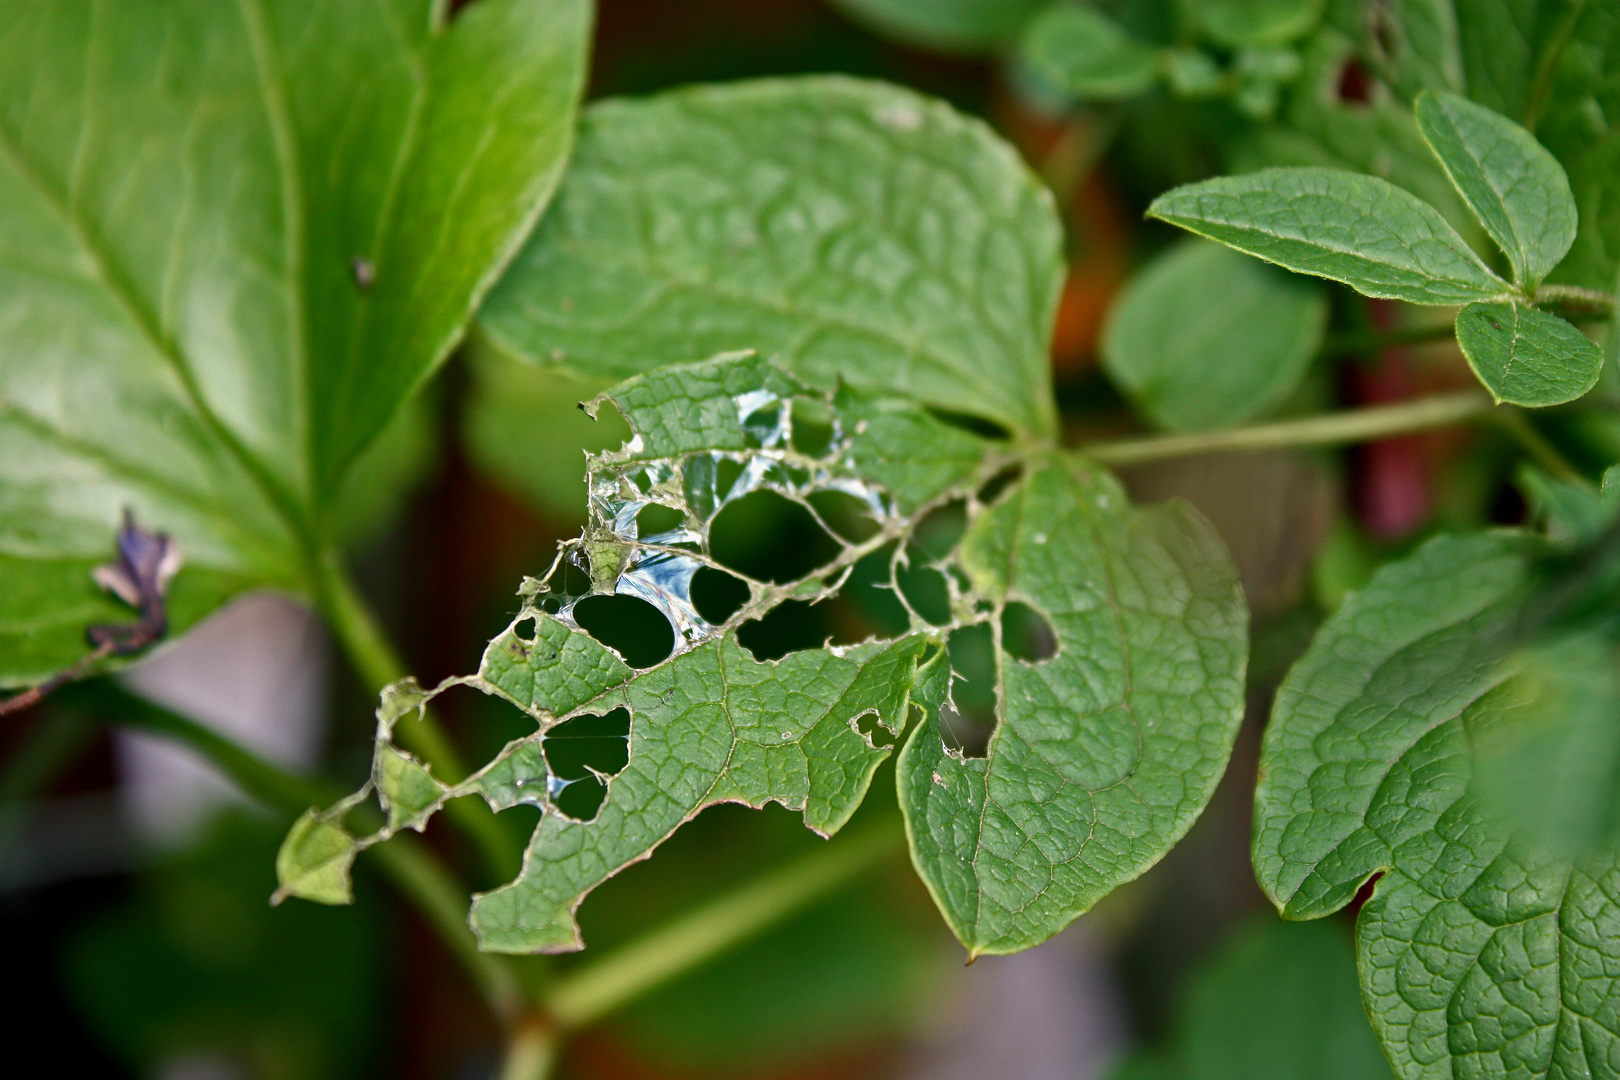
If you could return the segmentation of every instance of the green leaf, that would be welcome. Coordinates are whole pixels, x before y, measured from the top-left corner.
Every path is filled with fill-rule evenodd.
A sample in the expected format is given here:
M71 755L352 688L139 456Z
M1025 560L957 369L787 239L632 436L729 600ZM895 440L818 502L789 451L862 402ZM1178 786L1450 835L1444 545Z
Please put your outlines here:
M1529 132L1499 114L1451 93L1424 93L1417 99L1415 113L1421 131L1460 193L1509 260L1517 284L1530 291L1565 257L1574 241L1577 228L1577 209L1564 168Z
M1047 0L834 0L835 5L875 29L908 43L955 52L980 52L1011 42L1029 19Z
M1392 1076L1363 1010L1356 981L1354 949L1347 933L1330 923L1292 924L1259 918L1237 931L1188 977L1188 984L1171 1023L1169 1045L1156 1055L1163 1061L1163 1080L1389 1080Z
M299 818L290 829L276 857L278 886L274 899L275 903L287 897L298 897L319 903L333 905L350 904L353 898L350 870L359 848L355 840L339 825L312 809Z
M1329 310L1322 288L1218 244L1189 238L1166 250L1138 272L1116 300L1105 323L1101 346L1105 370L1136 406L1162 427L1176 430L1196 430L1233 425L1273 409L1295 389L1321 344Z
M1197 4L1189 6L1202 30L1213 42L1233 48L1282 44L1302 36L1320 21L1326 0L1200 0Z
M1522 535L1500 532L1433 539L1407 559L1385 566L1329 619L1280 688L1262 749L1253 849L1259 882L1287 918L1315 918L1347 905L1370 878L1381 874L1357 921L1363 995L1386 1052L1402 1078L1608 1076L1620 1046L1607 1008L1620 941L1619 873L1610 855L1594 854L1571 863L1526 843L1486 814L1473 790L1476 742L1513 718L1524 688L1501 661L1510 642L1534 544Z
M1004 623L991 623L998 644L994 677L1000 718L984 758L965 757L941 743L940 714L963 690L936 671L916 692L930 718L914 731L901 756L897 778L915 865L970 956L1016 952L1047 939L1113 889L1149 868L1179 839L1202 809L1221 774L1242 716L1247 612L1234 569L1210 526L1183 502L1133 510L1116 480L1075 459L1041 466L1021 486L975 520L962 542L959 561L977 593L1002 604L1018 598L1047 618L1055 652L1031 662L1008 655Z
M1080 97L1101 99L1130 97L1148 90L1156 81L1159 65L1158 51L1134 39L1113 20L1091 8L1058 3L1032 20L1024 35L1021 47L1022 60L1040 77L1057 88Z
M800 78L687 89L639 101L610 101L587 110L572 166L557 203L480 314L480 332L503 352L591 377L621 378L659 366L746 347L779 356L799 376L827 389L837 381L985 418L1019 431L1047 434L1055 427L1047 354L1062 274L1061 232L1050 196L1008 146L982 125L940 103L896 87L841 78Z
M188 565L174 585L173 629L182 629L230 594L255 585L306 591L311 554L349 531L346 476L458 338L473 309L545 204L561 172L581 83L590 6L580 0L478 0L449 23L430 0L344 0L313 6L288 0L167 0L137 6L10 1L0 5L0 466L0 684L32 683L82 656L84 622L128 617L89 585L88 567L106 561L122 510L176 539ZM384 469L398 484L410 470Z
M1578 399L1593 388L1601 374L1604 361L1601 349L1574 325L1556 316L1514 301L1507 303L1471 303L1458 312L1455 325L1458 342L1477 376L1497 401L1535 407L1555 405Z
M1207 525L1183 505L1132 512L1117 482L1082 465L1043 462L1023 481L1002 448L941 421L915 403L847 388L824 395L756 353L658 369L620 384L588 407L612 403L634 433L622 449L589 459L590 520L582 537L566 545L548 581L526 581L522 611L487 648L478 672L425 695L409 681L386 690L379 714L378 777L411 760L393 745L393 726L447 686L471 686L517 705L536 727L431 805L412 800L393 825L357 842L368 847L462 794L482 794L497 810L525 802L543 807L519 880L477 898L471 920L485 948L516 953L580 948L574 910L587 893L714 802L778 803L802 813L807 827L828 836L848 821L917 705L927 733L909 741L902 784L916 789L915 762L932 750L943 772L977 767L950 757L937 733L968 695L952 687L979 670L957 648L964 633L1029 661L987 655L1005 699L989 769L990 798L1016 822L1094 820L1073 862L1043 871L1045 854L1008 852L1006 834L912 834L924 876L936 887L944 860L1019 859L1026 874L1052 873L1057 885L986 941L988 923L958 919L963 890L935 888L950 921L973 951L1008 951L1049 937L1099 895L1151 865L1191 823L1223 767L1241 712L1246 616L1236 575ZM813 512L799 532L835 531L820 565L774 581L775 563L751 574L715 540L724 516L760 495ZM627 715L627 757L589 770L603 797L590 812L565 813L568 775L548 756L563 724ZM635 597L672 644L635 661L593 635L586 605ZM802 643L761 659L761 628L777 619L814 620L822 604L844 603L842 621L862 628L834 647ZM716 613L699 595L698 575L728 574L740 590L734 609ZM1048 754L1066 779L1031 774L1035 754ZM1008 899L1001 883L985 878L985 907ZM852 520L819 516L838 498ZM925 790L911 821L934 813Z
M1179 187L1155 199L1148 214L1292 270L1336 280L1370 296L1439 305L1494 298L1507 292L1508 286L1491 271L1432 207L1385 180L1327 168L1272 168L1244 176L1223 177Z
M1390 0L1366 17L1358 17L1353 31L1360 35L1363 50L1379 59L1382 76L1408 102L1422 91L1460 91L1464 88L1463 59L1458 26L1458 16L1453 0ZM1363 15L1357 4L1354 14Z

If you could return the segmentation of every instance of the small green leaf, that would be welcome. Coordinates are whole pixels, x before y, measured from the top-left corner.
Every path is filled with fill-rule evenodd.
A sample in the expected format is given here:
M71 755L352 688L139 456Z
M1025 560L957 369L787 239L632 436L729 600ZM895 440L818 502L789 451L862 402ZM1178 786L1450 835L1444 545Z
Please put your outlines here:
M1356 923L1363 995L1386 1053L1401 1078L1610 1076L1619 1044L1605 1011L1620 950L1620 872L1610 854L1594 853L1574 861L1550 855L1489 815L1476 793L1476 746L1521 710L1524 686L1503 659L1513 639L1535 542L1519 534L1498 532L1432 540L1407 559L1385 566L1329 619L1281 686L1263 742L1252 854L1260 884L1288 919L1317 918L1347 905L1370 878L1381 874Z
M480 314L480 330L502 352L593 378L622 378L660 366L737 349L755 349L780 357L800 377L829 390L837 380L995 421L1015 430L1046 435L1055 429L1047 353L1062 275L1061 231L1050 195L1009 147L978 121L899 87L842 78L799 78L686 89L643 100L605 102L587 110L574 159L559 199Z
M1362 48L1379 59L1381 74L1406 102L1422 91L1460 91L1464 87L1462 54L1459 38L1458 17L1453 0L1389 0L1361 23Z
M1501 115L1453 94L1426 92L1418 97L1415 110L1420 129L1461 195L1508 258L1518 285L1530 291L1563 259L1576 239L1577 207L1563 166L1526 130Z
M979 52L1013 41L1028 20L1047 0L832 0L836 5L864 23L908 43L955 52Z
M1283 44L1302 36L1320 21L1326 0L1200 0L1189 7L1204 33L1216 43L1233 48Z
M407 399L447 355L488 287L546 203L562 171L582 82L591 6L583 0L480 0L449 21L445 5L422 0L261 0L108 4L0 2L0 310L7 312L0 375L0 686L37 682L84 656L84 624L125 617L89 583L88 567L105 560L123 510L176 540L186 564L173 589L170 628L178 633L232 594L256 586L310 594L311 553L340 544L396 500L413 471L409 437L362 461ZM357 474L370 486L357 498L348 481Z
M1162 857L1200 813L1221 774L1242 716L1247 612L1235 572L1211 527L1183 502L1134 510L1116 480L1077 460L1046 464L972 524L960 548L960 565L980 595L1004 603L1017 598L1048 619L1053 651L1033 662L1010 655L1002 622L992 622L996 643L994 686L1000 717L984 758L964 757L941 740L941 713L965 688L937 672L916 691L928 719L913 732L899 761L897 779L915 866L970 956L1016 952L1049 938L1118 885L1136 877Z
M1307 167L1268 169L1244 176L1222 177L1177 188L1155 199L1148 214L1295 271L1337 280L1369 296L1440 305L1495 298L1508 292L1508 286L1491 271L1432 207L1385 180L1332 169Z
M1389 1080L1392 1075L1364 1013L1357 984L1354 949L1347 931L1329 923L1293 924L1262 917L1239 929L1190 975L1178 1010L1171 1020L1169 1043L1153 1056L1163 1063L1163 1080Z
M1577 399L1595 387L1605 361L1599 347L1575 326L1561 318L1515 301L1504 303L1470 303L1459 312L1455 324L1457 340L1477 376L1497 401L1532 407L1556 405Z
M421 831L431 813L444 798L446 790L418 760L396 748L389 747L374 756L373 779L390 829L413 828Z
M1042 79L1066 92L1084 98L1102 99L1130 97L1146 91L1156 80L1159 64L1158 51L1132 38L1117 23L1092 8L1063 4L1053 5L1030 22L1021 46L1023 61Z
M277 903L290 896L330 905L345 905L353 902L350 870L360 845L342 828L312 808L298 819L290 829L276 857L278 886L272 901Z
M1294 390L1321 345L1328 313L1327 300L1320 287L1221 245L1189 238L1160 254L1134 277L1116 300L1103 329L1102 351L1105 370L1135 404L1160 426L1175 430L1198 430L1233 425L1272 409Z

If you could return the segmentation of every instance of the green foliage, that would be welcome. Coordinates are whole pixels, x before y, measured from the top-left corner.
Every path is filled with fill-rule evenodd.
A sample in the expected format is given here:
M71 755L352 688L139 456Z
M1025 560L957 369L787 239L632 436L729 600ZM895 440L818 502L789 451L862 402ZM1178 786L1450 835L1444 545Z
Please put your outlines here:
M977 52L1005 44L1014 39L1027 18L1042 5L1043 0L833 0L836 4L858 19L908 42L952 51Z
M747 347L780 356L798 376L827 389L837 380L996 421L1020 432L1049 436L1054 422L1046 359L1061 277L1060 232L1050 197L1010 149L979 122L901 88L840 78L809 78L693 88L638 101L610 101L587 109L572 167L555 206L481 313L478 328L503 352L591 377L621 378L655 367Z
M1557 405L1583 396L1596 385L1604 363L1602 352L1592 340L1566 320L1512 300L1505 303L1472 303L1459 310L1455 325L1458 343L1477 376L1497 400L1528 406Z
M558 560L585 573L592 593L640 597L675 629L674 654L637 671L583 629L574 613L593 597L568 593L563 573L525 587L523 611L487 649L478 675L451 681L505 697L538 724L467 781L423 799L426 772L392 744L393 725L431 697L404 685L385 694L373 781L392 824L359 841L339 832L351 800L318 817L323 842L302 822L283 848L283 892L330 902L332 869L352 854L460 794L481 793L497 810L525 800L545 807L518 881L476 898L471 921L485 948L506 952L563 951L582 946L573 912L587 891L651 850L708 804L730 801L802 810L807 826L826 836L845 824L916 707L923 713L902 754L899 785L917 868L970 953L1015 951L1048 938L1118 884L1144 871L1184 832L1214 789L1241 718L1246 619L1235 575L1208 526L1184 505L1132 511L1117 483L1076 460L1031 459L1027 479L983 504L976 493L1009 462L1003 448L938 421L915 404L847 389L826 398L757 355L739 354L638 375L605 394L634 432L624 448L590 460L591 524ZM726 507L763 490L814 509L819 494L854 496L866 525L811 571L782 582L749 577L716 556L712 527ZM832 602L859 566L873 568L904 603L908 628L890 639L757 660L737 635L784 603ZM589 821L564 814L545 754L547 735L576 716L629 710L629 763L604 783L605 797ZM989 673L996 731L986 757L967 759L941 737L962 715L962 632L986 632L995 646ZM713 620L696 606L693 580L699 572L728 572L747 585L739 608ZM950 505L966 509L963 538L930 558L925 522ZM900 580L917 571L935 575L944 588L944 610L930 618ZM811 450L795 426L810 407L828 410L831 440ZM1009 612L1033 610L1032 643L1007 641ZM643 536L638 521L650 506L674 511L672 528Z
M1093 8L1063 3L1047 9L1029 23L1021 44L1022 58L1039 77L1079 97L1097 99L1132 97L1148 89L1155 82L1161 62L1155 49L1130 37L1118 24Z
M1149 1076L1159 1080L1390 1080L1390 1069L1367 1026L1355 978L1355 958L1351 943L1339 927L1324 923L1296 925L1263 919L1241 929L1189 977L1165 1047L1127 1059L1112 1080Z
M1187 6L1209 38L1218 44L1233 48L1254 47L1283 44L1297 38L1312 28L1321 16L1325 0L1203 0Z
M177 540L188 566L174 585L171 624L179 630L243 588L271 586L312 594L315 567L351 524L349 477L416 387L442 362L480 299L544 206L561 173L581 84L590 6L581 0L484 0L452 22L429 0L306 5L268 0L234 5L169 0L137 7L10 2L0 14L0 305L7 313L0 406L0 685L35 683L82 656L84 625L122 617L115 603L94 593L89 568L105 560L122 510ZM409 473L410 445L389 439L390 461L361 466L364 505L391 504Z
M1112 379L1158 426L1174 430L1195 430L1232 426L1276 407L1295 389L1322 344L1328 313L1327 300L1320 288L1217 244L1189 239L1163 252L1138 272L1111 309L1101 342L1104 368Z
M1609 853L1596 849L1573 859L1552 853L1489 811L1474 785L1476 746L1518 726L1525 710L1538 708L1537 685L1506 663L1534 545L1520 534L1492 533L1430 541L1407 559L1384 568L1330 618L1282 686L1265 737L1256 802L1254 861L1262 885L1288 918L1315 918L1343 907L1372 876L1381 875L1356 924L1364 995L1375 1028L1401 1077L1583 1075L1589 1061L1611 1059L1616 1047L1604 1012L1620 919L1611 897L1620 880Z

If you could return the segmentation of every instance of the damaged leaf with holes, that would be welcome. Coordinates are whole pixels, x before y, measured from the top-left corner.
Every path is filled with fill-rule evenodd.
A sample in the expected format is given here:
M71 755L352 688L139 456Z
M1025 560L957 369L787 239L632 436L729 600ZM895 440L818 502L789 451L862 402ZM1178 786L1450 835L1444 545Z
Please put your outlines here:
M590 522L580 538L565 545L546 580L525 583L521 613L487 649L479 671L426 694L404 683L384 696L373 783L390 825L350 843L356 850L423 822L448 798L479 793L497 810L527 802L543 809L518 880L475 898L471 921L484 948L508 953L580 949L575 909L591 890L713 803L782 804L827 836L847 821L914 716L899 781L917 865L953 928L972 951L1013 951L1049 937L1108 890L1150 866L1191 824L1223 768L1240 715L1246 620L1234 572L1207 525L1183 505L1135 511L1114 479L1070 458L1027 457L943 421L915 404L844 388L825 396L757 354L732 354L636 376L587 406L612 405L631 425L630 441L589 461ZM468 685L515 703L537 726L464 783L448 789L392 742L394 725L449 685ZM803 564L753 560L727 548L726 516L764 496L794 510L823 541ZM334 896L332 837L346 808L324 814L319 865L283 871L283 891ZM600 609L627 604L663 632L634 639ZM824 628L782 645L782 619ZM731 583L725 604L698 587L705 576ZM973 757L975 722L989 738L987 757ZM315 831L304 823L289 849Z

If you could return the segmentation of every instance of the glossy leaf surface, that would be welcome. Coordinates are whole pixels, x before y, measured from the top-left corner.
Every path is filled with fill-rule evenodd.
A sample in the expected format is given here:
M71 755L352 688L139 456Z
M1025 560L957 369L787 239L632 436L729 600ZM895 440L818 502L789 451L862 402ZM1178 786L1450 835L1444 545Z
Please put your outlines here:
M561 171L580 87L589 9L581 0L478 0L447 24L442 6L423 0L219 3L165 0L141 5L13 2L0 5L0 598L0 684L31 682L83 655L83 626L117 610L89 584L89 566L104 560L123 509L178 541L188 566L174 585L174 628L181 628L249 584L305 588L311 552L334 543L344 527L345 477L459 336L473 308L541 211Z

